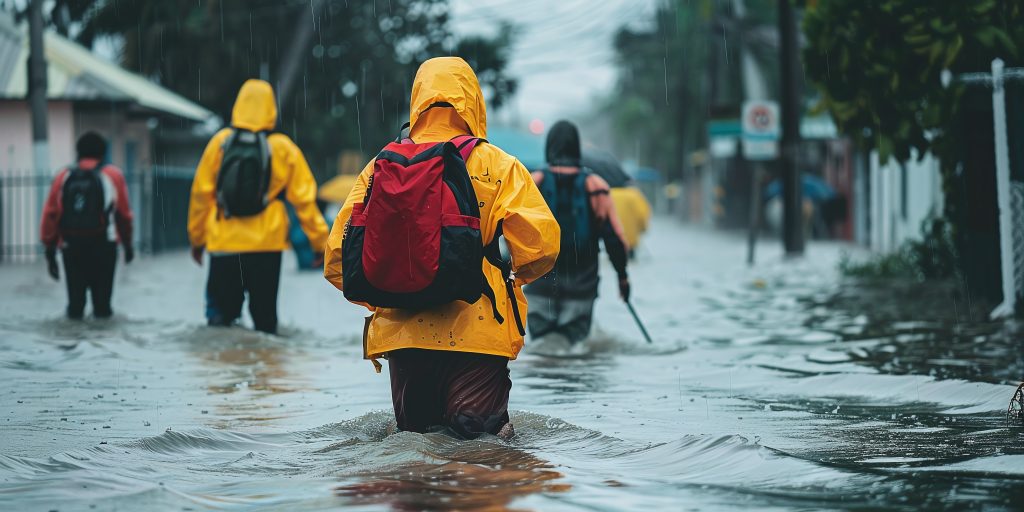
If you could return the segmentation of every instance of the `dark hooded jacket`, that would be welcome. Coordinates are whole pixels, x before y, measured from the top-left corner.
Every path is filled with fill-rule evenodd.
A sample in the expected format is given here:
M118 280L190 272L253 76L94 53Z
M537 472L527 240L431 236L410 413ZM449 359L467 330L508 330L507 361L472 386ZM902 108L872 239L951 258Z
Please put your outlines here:
M545 155L548 166L581 167L581 145L578 131L575 125L565 120L557 122L552 126L547 135L545 149Z
M540 185L547 179L554 179L558 202L553 213L560 223L572 218L572 199L578 182L577 177L581 171L589 174L585 182L590 217L591 235L585 240L576 240L575 231L561 225L561 251L553 270L526 288L528 294L550 297L561 297L575 299L592 299L596 297L599 283L598 270L599 241L603 241L607 253L620 278L626 278L627 247L609 193L609 186L601 177L582 167L580 138L576 126L566 121L558 121L549 131L546 142L545 154L549 169L534 173L534 180Z

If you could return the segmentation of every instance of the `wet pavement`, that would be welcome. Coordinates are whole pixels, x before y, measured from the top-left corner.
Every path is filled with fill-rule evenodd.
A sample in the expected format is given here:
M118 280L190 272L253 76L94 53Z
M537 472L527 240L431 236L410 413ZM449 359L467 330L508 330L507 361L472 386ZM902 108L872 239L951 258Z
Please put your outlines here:
M758 267L747 269L743 238L658 220L632 270L636 305L655 340L646 345L607 279L597 309L597 330L585 353L558 358L526 353L512 363L514 439L458 441L441 434L389 433L389 381L360 358L361 313L316 274L285 269L280 300L282 336L265 336L244 330L202 327L204 273L182 253L144 259L118 271L113 321L76 323L60 319L64 289L48 280L42 265L0 268L0 510L32 510L379 509L609 510L632 509L1020 509L1024 500L1024 427L1005 419L1006 405L1022 373L1024 329L1017 323L991 323L949 284L844 282L836 270L844 244L813 243L803 261L786 261L773 241L761 245Z

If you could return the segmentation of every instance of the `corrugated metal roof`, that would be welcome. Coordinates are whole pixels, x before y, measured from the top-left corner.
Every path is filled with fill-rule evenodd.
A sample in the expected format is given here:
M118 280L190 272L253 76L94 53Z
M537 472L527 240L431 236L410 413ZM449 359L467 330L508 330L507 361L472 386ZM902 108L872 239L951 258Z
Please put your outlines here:
M197 121L205 121L213 117L213 113L194 102L96 55L86 48L51 31L46 31L44 39L44 46L48 67L48 99L130 101L147 108ZM24 98L27 90L27 69L28 51L27 25L17 26L8 14L0 13L0 98Z
M11 76L13 74L21 53L21 35L15 28L12 20L6 15L0 14L0 79Z

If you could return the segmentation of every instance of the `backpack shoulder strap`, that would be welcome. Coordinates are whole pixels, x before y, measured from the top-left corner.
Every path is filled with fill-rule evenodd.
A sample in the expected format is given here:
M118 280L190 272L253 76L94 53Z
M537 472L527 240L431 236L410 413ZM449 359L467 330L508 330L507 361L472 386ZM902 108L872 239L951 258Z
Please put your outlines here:
M539 186L541 193L551 210L555 212L557 200L557 183L553 173L548 166L541 169L543 177Z
M75 174L79 169L77 163L66 166L62 174L57 175L60 180L61 195L63 201L64 192L70 180Z
M260 147L261 157L261 168L269 171L272 159L271 149L269 144L268 137L272 132L266 131L261 131L256 133L258 143Z
M217 171L215 187L218 193L218 203L219 201L219 194L222 188L224 177L224 172L222 172L226 155L228 150L237 138L238 130L229 127L230 133L224 140L221 145L221 161Z
M410 137L406 135L406 130L410 128L410 123L405 121L400 128L398 136L394 140L393 142L401 144L410 144L414 143Z
M587 203L589 206L589 200L592 194L589 189L589 181L592 174L584 168L581 168L579 173L574 181L574 187L573 196L576 201L581 201Z
M232 128L228 128L230 132L228 136L224 140L221 145L222 151L228 148L233 144L237 137L238 133L238 129Z
M456 147L460 153L464 161L467 161L474 148L478 146L479 144L488 142L487 140L469 135L460 135L450 140Z
M517 329L521 336L525 336L526 332L525 327L514 290L514 282L515 278L511 263L503 259L500 252L499 238L503 236L503 220L499 220L492 239L484 248L485 259L492 265L499 269L502 275L508 299L513 309L513 316ZM492 302L492 313L499 324L504 323L504 318L498 310L496 297L493 290L485 279L483 286L483 293Z
M592 174L588 169L584 167L580 167L576 178L574 184L580 187L586 192L586 185L587 181Z

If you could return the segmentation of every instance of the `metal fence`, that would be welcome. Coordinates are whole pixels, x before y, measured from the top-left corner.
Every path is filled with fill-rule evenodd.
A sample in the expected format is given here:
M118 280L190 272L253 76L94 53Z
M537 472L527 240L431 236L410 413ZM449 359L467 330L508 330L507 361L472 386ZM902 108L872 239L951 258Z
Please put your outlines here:
M155 252L188 246L187 229L188 204L193 172L192 168L153 167L125 175L135 220L134 235L136 249L146 252ZM41 213L55 173L14 169L0 172L0 262L27 262L39 259L43 253L40 237Z

